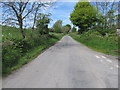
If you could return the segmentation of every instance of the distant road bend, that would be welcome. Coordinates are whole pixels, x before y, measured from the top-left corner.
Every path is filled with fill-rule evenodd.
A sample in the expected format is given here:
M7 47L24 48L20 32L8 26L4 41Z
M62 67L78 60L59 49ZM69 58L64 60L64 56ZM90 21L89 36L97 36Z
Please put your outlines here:
M3 79L3 88L117 88L118 86L118 60L114 60L110 58L103 54L96 52L81 44L71 38L70 36L66 35L57 43L53 46L48 49L43 53L37 57L37 58L21 68L22 69L18 70L12 74L7 77Z

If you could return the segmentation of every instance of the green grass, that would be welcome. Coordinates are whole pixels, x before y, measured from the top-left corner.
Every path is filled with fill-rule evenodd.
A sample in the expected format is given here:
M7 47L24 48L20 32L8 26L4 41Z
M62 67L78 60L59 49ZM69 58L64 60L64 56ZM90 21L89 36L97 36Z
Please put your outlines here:
M99 34L94 33L90 34L92 33L84 33L83 35L71 34L69 35L71 36L76 40L81 43L89 47L90 48L91 48L96 51L110 55L120 55L120 53L118 53L118 39L117 35L113 35L115 34L107 36L103 36Z
M7 39L12 39L10 38L14 39L12 38L17 39L22 39L22 36L19 30L19 28L6 26L2 26L2 29L0 30L2 33L2 39L3 41ZM33 32L33 30L27 29L23 29L26 36L27 38L31 32L32 34Z
M48 48L53 45L58 41L61 39L64 34L61 34L51 33L48 35L39 35L38 32L30 30L24 30L25 34L26 34L26 38L24 39L22 39L21 35L18 28L13 27L3 26L2 31L3 31L2 36L3 34L2 47L3 47L2 50L3 55L2 56L2 76L4 77L8 75L13 71L17 69L18 69L32 60L36 57L42 52Z
M42 45L34 48L32 49L19 59L18 63L12 67L8 69L10 70L6 73L2 75L4 76L2 77L4 77L8 75L13 71L20 68L24 65L28 63L34 59L41 53L48 48L56 43L58 40L54 40L56 39L52 40L52 42L50 39L51 43L52 44L47 45L46 43L46 45Z

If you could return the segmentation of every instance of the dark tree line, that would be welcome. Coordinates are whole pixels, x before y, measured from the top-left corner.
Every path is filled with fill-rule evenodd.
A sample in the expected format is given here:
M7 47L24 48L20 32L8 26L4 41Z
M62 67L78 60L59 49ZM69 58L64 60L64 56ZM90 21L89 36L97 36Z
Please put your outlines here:
M113 2L107 2L109 1L101 2L95 2L96 7L97 9L101 14L100 20L101 18L103 21L101 24L97 23L102 27L100 28L105 29L112 28L114 26L115 27L116 26L117 27L118 22L117 24L118 16L118 7L119 3L114 0Z

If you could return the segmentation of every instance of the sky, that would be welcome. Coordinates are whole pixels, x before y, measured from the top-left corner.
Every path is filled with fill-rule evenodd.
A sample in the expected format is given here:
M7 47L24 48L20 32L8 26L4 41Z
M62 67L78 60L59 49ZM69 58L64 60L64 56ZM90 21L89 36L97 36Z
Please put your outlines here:
M69 19L70 14L71 14L74 9L75 4L76 6L77 0L75 0L73 3L73 0L70 2L69 2L66 0L66 2L63 1L65 0L60 0L56 2L50 7L45 8L47 9L43 9L42 13L47 13L45 14L50 13L51 13L51 17L50 15L51 21L49 25L48 24L49 28L53 26L54 23L58 20L62 20L63 21L63 25L70 24L72 25L71 21ZM23 23L26 25L27 25L27 27L31 26L33 23L33 21L26 20L28 21Z
M50 18L52 19L51 24L50 22L49 27L52 27L54 23L58 20L62 20L63 21L63 25L69 24L73 26L73 25L70 20L70 18L69 20L70 15L74 9L74 7L79 0L69 0L69 3L68 0L61 0L57 2L52 6L54 7L49 8L48 6L48 9L44 12L47 13L51 13L52 14ZM92 6L93 5L95 4L93 3L95 1L93 0L93 2L91 2ZM111 1L113 0L109 0ZM118 0L114 0L116 1Z
M70 15L74 9L74 7L76 4L76 2L57 2L52 6L54 7L48 8L45 12L45 13L49 13L53 14L49 17L52 19L50 25L49 23L49 27L52 27L54 23L58 20L62 20L63 21L63 25L70 24L72 25L71 21L69 19Z
M63 25L70 24L73 26L70 20L69 19L70 15L74 9L74 7L79 0L56 0L54 1L58 1L54 3L51 7L47 7L47 8L42 10L42 13L47 13L45 14L49 13L53 14L49 17L52 19L49 25L49 28L53 26L54 23L58 20L62 20L63 21ZM27 20L27 22L23 22L29 27L33 25L33 21L31 21ZM1 13L1 8L0 11ZM1 21L1 17L0 19Z

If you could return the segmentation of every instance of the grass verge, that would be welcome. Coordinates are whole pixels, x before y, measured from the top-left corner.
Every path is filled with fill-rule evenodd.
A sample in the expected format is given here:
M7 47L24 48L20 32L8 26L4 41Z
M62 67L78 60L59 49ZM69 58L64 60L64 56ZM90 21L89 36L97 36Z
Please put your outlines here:
M39 36L39 34L37 32L33 31L26 31L28 35L26 39L19 38L19 36L17 38L18 32L17 34L18 30L15 28L17 31L15 32L13 30L14 28L9 28L8 26L8 29L5 29L2 31L6 30L8 31L3 32L4 37L2 38L4 38L2 42L2 47L3 45L2 52L2 77L5 77L12 73L14 71L18 69L29 62L35 58L41 53L48 48L53 45L58 41L61 39L64 34L57 34L53 33L48 35L43 35ZM10 33L11 37L10 37L6 35L9 34L10 31ZM17 36L15 36L13 35L16 35ZM14 33L12 33L13 31ZM14 36L13 38L12 36Z
M69 34L72 38L81 43L94 50L98 52L105 53L103 54L113 55L117 56L120 55L120 53L117 51L119 51L118 46L118 39L117 35L102 36L98 33L96 32L92 33L94 32L90 33L88 32L81 35L73 34L74 33Z

